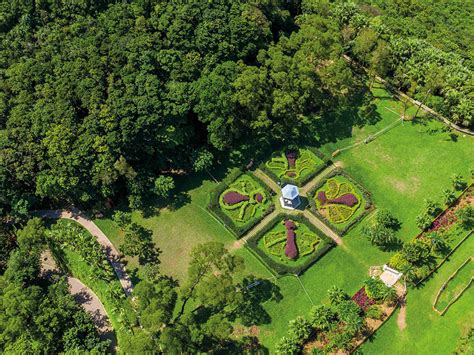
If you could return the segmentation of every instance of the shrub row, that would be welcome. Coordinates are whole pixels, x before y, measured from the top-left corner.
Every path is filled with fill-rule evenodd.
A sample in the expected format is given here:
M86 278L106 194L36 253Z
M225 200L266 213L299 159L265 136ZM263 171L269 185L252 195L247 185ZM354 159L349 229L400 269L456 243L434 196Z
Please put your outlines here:
M288 274L296 274L298 275L302 273L320 258L335 245L333 241L311 223L308 219L301 215L289 215L281 213L275 217L256 234L247 241L247 245L258 258L272 270L277 274L281 275ZM304 264L294 267L283 265L273 260L265 251L258 247L258 241L278 223L282 223L280 222L287 218L289 218L294 221L304 224L321 239L322 244L316 252L306 258L308 259Z
M252 218L245 224L241 226L237 226L232 219L224 212L223 212L219 203L219 197L229 186L233 182L245 172L239 169L231 172L221 183L217 185L215 189L210 192L209 198L209 202L207 209L212 215L222 222L227 229L237 238L241 237L249 230L257 224L260 220L273 211L275 207L273 203L272 203L262 216ZM268 188L269 187L259 179L252 175L251 178L255 180L270 197L274 192Z
M281 181L281 186L288 184L294 184L300 187L303 186L326 167L330 161L324 154L317 149L313 147L306 146L299 149L305 149L310 151L324 162L318 166L309 174L303 177L295 178L284 177L279 177L270 169L266 166L266 160L259 164L259 168L263 171L273 180L277 183ZM282 148L272 154L272 157L281 155L287 148Z
M322 179L309 191L308 195L310 207L310 212L317 216L318 218L322 220L337 234L344 235L353 227L360 221L369 213L374 209L371 194L366 188L354 179L347 173L340 168L336 168ZM318 189L319 189L325 184L327 180L338 175L341 175L345 177L361 191L362 195L366 202L365 208L363 212L358 216L351 221L348 225L343 228L339 228L336 226L329 220L321 214L318 211L315 200L315 196Z

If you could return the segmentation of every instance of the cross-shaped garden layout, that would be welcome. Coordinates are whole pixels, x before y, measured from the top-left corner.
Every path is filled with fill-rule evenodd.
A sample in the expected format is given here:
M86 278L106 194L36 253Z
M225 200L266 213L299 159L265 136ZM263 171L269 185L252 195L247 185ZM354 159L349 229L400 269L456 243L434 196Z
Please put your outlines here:
M317 150L311 147L297 147L293 145L276 151L254 171L245 172L237 170L230 174L211 194L208 210L244 244L275 274L300 274L320 259L328 250L342 243L341 237L353 227L373 209L369 192L343 170L334 165ZM300 187L302 203L295 208L287 209L281 202L282 189L289 184Z

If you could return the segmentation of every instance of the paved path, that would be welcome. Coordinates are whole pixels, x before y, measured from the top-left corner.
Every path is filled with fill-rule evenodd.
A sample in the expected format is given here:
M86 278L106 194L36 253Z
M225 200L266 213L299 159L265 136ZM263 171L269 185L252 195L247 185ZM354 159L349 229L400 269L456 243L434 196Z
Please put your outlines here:
M73 209L69 210L44 210L36 211L32 214L41 218L56 219L60 219L60 218L73 220L80 224L91 233L104 248L108 260L111 264L117 276L126 295L129 296L133 290L133 285L129 276L126 271L125 267L120 260L120 254L112 243L103 232L99 229L95 223L84 215L77 209Z
M66 277L66 280L69 286L69 290L78 304L87 312L90 314L101 338L105 340L110 340L111 343L110 350L115 353L116 341L113 329L111 326L109 317L102 303L96 294L87 286L78 279L73 277ZM49 250L45 250L41 255L41 272L44 277L48 277L54 274L62 274L62 272L57 265Z
M246 244L249 239L255 235L264 227L274 218L280 213L280 211L276 209L275 210L262 219L259 223L247 232L243 237L238 240L233 244L232 249L236 249L240 248Z
M337 245L342 246L343 244L341 237L330 228L318 218L313 214L306 210L301 213L305 216L305 217L319 229L326 235L332 239Z
M300 189L300 195L307 196L307 195L315 185L321 181L325 176L337 168L335 164L331 164L323 170L315 177L311 180L305 185L301 188Z
M272 179L265 173L260 169L256 169L253 173L254 175L266 183L274 192L278 194L281 190L281 187Z

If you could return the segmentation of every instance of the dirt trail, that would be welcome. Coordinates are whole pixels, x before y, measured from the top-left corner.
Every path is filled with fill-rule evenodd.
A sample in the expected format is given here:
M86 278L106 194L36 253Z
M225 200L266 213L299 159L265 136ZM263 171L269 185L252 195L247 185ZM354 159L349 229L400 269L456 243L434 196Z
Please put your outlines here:
M91 233L104 248L106 253L106 257L111 264L117 276L126 295L129 296L133 290L133 285L129 276L126 271L125 267L120 260L120 255L118 251L112 243L102 231L97 226L93 221L88 218L77 209L73 209L69 210L44 210L36 211L32 214L41 218L54 219L60 219L60 218L73 220L80 224Z
M266 174L261 170L259 169L257 169L252 173L261 180L265 182L276 194L280 193L281 189L282 188Z
M304 210L306 211L303 211L303 215L313 224L319 229L326 235L332 239L338 246L342 246L344 244L342 238L337 234L323 222L314 215L308 211Z
M399 328L399 329L403 331L406 327L407 326L406 321L406 300L404 297L400 302L400 310L397 319L397 324Z
M300 194L306 196L316 184L320 182L323 178L335 169L337 168L338 161L334 164L330 165L323 170L305 185L301 188L300 189Z

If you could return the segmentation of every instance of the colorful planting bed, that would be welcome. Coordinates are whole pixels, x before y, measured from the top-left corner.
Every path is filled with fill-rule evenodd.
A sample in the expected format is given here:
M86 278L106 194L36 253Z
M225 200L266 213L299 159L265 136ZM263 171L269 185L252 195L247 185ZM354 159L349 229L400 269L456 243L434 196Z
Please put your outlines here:
M333 245L332 241L302 216L288 216L281 214L273 220L255 236L249 240L249 245L261 258L268 266L279 274L292 273L299 273L303 271L321 256Z
M316 150L305 148L299 148L293 147L291 148L287 148L273 154L272 158L261 166L264 171L277 182L294 184L301 186L314 176L325 167L326 163L323 159L321 154Z
M349 176L340 170L336 170L335 172L321 181L310 193L312 212L323 219L337 232L341 234L345 233L362 218L372 207L370 200L370 194Z
M272 204L269 191L267 187L255 177L249 174L245 174L240 171L230 175L230 179L223 181L211 195L211 200L208 209L217 217L232 231L239 237L251 228L271 210Z

